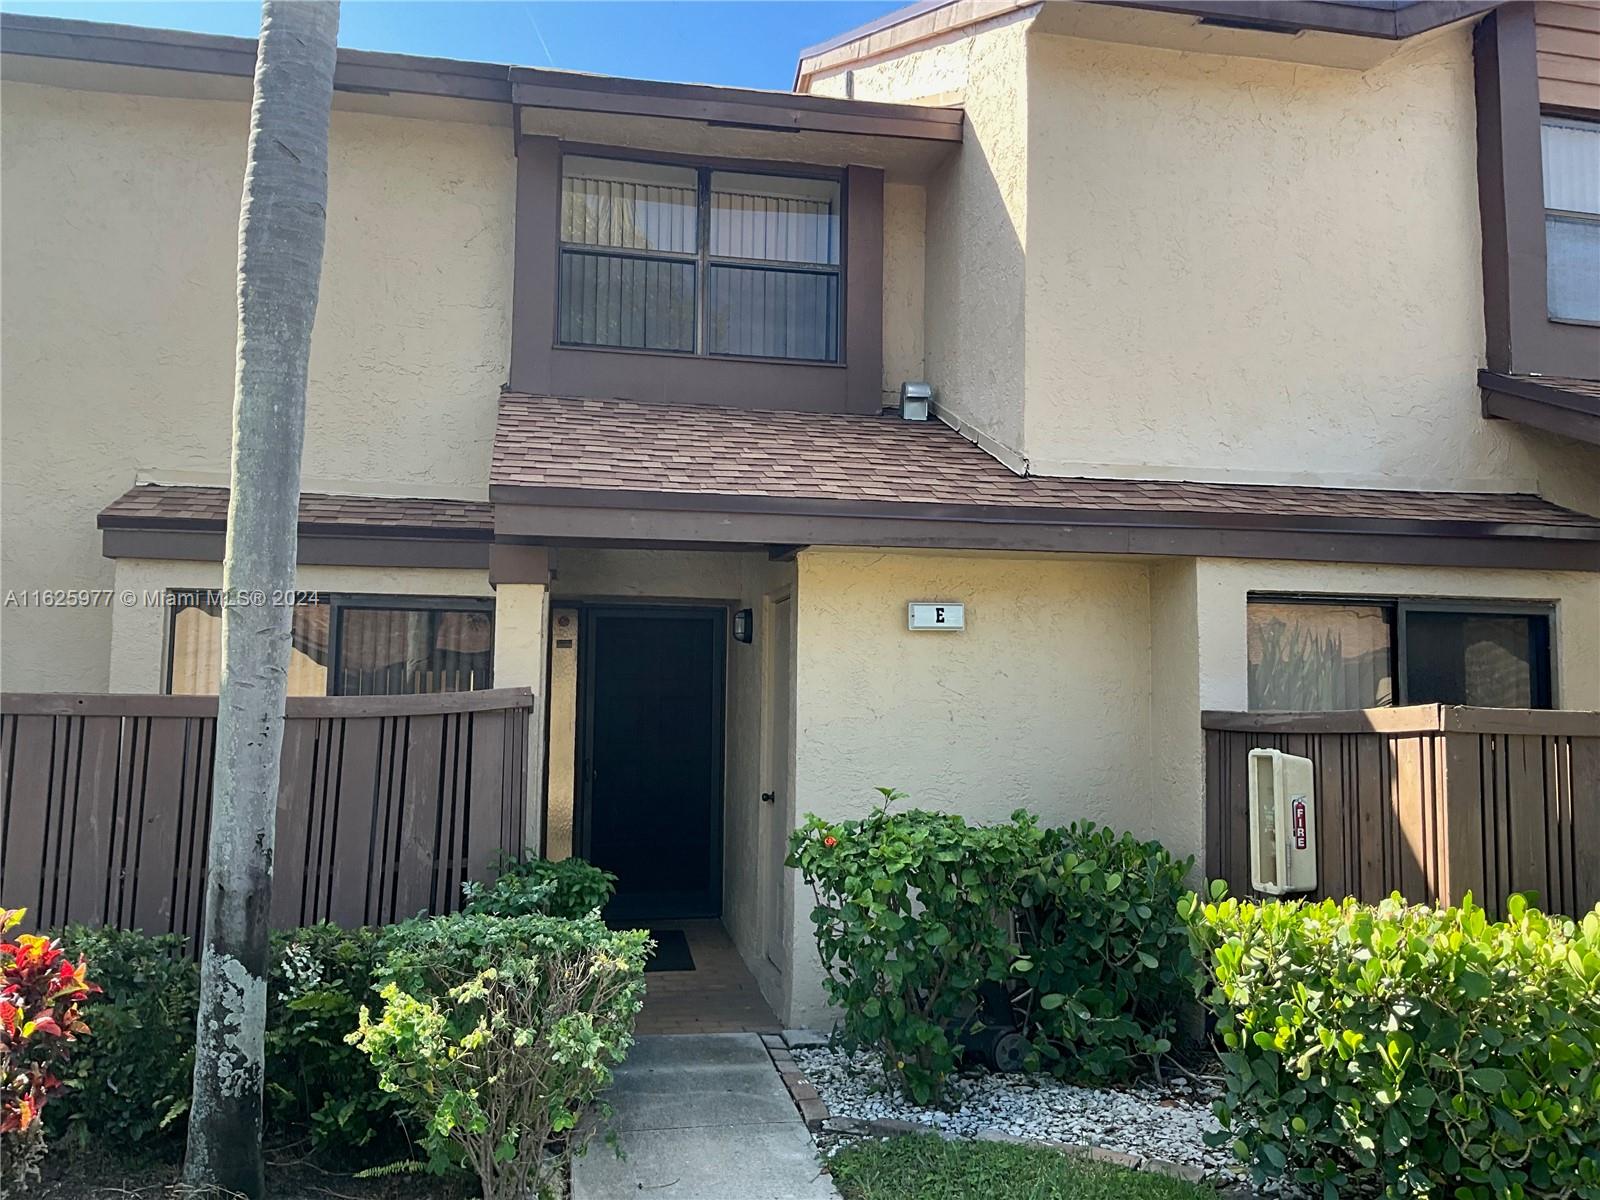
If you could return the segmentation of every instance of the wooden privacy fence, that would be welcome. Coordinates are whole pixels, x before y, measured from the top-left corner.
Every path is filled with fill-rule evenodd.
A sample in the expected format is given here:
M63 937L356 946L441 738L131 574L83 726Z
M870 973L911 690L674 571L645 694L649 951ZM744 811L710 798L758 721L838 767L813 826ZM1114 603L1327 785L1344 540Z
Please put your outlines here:
M524 688L423 696L290 698L287 709L274 862L272 924L282 929L327 920L350 927L457 909L462 881L491 875L498 854L522 852L531 693ZM0 905L28 908L28 925L48 929L75 922L195 936L201 927L214 756L217 698L143 695L4 694L0 707Z
M1313 760L1319 895L1376 901L1396 890L1411 901L1457 903L1466 892L1496 915L1512 892L1536 891L1543 909L1581 915L1600 901L1600 712L1483 709L1427 705L1328 713L1202 713L1206 761L1206 869L1208 877L1226 879L1233 894L1250 895L1247 755L1253 748L1273 748Z

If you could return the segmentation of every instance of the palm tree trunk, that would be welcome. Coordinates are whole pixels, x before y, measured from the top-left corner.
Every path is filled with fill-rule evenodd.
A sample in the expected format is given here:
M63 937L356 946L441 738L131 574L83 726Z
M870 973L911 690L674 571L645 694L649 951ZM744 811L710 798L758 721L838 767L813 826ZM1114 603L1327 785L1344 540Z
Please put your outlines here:
M185 1171L188 1184L259 1198L264 1191L261 1139L270 890L290 640L297 539L297 519L308 363L324 246L329 124L339 11L337 0L266 0L263 9L239 231L237 360L232 433L231 488L223 576L223 647L196 1052Z

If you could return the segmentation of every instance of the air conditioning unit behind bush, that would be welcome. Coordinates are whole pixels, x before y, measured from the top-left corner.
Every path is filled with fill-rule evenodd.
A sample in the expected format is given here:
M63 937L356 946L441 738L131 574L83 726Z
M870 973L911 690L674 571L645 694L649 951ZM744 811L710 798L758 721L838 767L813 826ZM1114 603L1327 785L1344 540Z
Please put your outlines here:
M1317 886L1315 809L1313 763L1308 759L1269 749L1254 749L1248 753L1251 881L1253 890L1270 895L1312 891Z

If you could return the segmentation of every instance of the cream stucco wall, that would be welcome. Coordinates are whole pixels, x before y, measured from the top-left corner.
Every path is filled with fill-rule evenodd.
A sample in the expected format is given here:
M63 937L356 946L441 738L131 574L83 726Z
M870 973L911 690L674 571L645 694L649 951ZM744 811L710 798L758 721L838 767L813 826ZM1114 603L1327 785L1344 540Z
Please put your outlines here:
M1485 354L1471 32L1460 26L1408 42L1362 70L1062 36L1059 10L1034 19L1025 11L814 79L813 91L872 99L963 103L969 124L962 152L931 179L926 206L926 366L946 417L993 440L990 448L1014 467L1040 474L1317 483L1347 486L1537 492L1557 502L1600 514L1600 449L1481 416L1475 374Z
M925 376L924 335L926 191L922 185L891 183L884 185L883 325L882 329L884 406L897 404L900 385L906 381L921 380Z
M979 26L970 34L931 41L904 55L853 68L849 84L856 99L960 103L967 114L964 148L934 172L926 187L925 360L927 379L937 387L940 411L1006 448L1021 445L1024 353L1023 256L1028 207L1026 146L1029 102L1027 86L1027 14L1015 14ZM843 70L813 81L813 92L843 96L847 85Z
M812 549L799 555L797 652L796 813L814 812L835 819L859 817L877 802L876 786L902 788L913 805L958 812L972 820L1001 821L1025 806L1052 823L1085 818L1161 839L1182 854L1197 850L1198 821L1154 804L1150 761L1151 609L1147 564L1058 557L827 551ZM793 1022L827 1022L806 901L801 897L794 909L796 988L787 1017ZM966 630L952 633L909 632L905 606L912 600L956 600L966 604Z
M8 589L112 586L113 565L101 556L94 514L143 474L226 482L234 362L236 234L248 122L247 103L122 95L7 81L0 88L0 253L5 261L0 303L6 350L0 360L0 585ZM327 248L310 374L304 468L307 486L419 495L483 496L497 395L507 373L514 184L511 139L505 129L335 111L332 120ZM108 610L5 610L0 671L8 690L104 690L111 681L112 618Z
M1600 512L1600 451L1481 418L1474 377L1484 352L1471 31L1459 29L1415 42L1366 72L1138 47L1034 33L1028 40L1029 141L1025 454L1039 473L1319 482L1363 486L1534 490Z

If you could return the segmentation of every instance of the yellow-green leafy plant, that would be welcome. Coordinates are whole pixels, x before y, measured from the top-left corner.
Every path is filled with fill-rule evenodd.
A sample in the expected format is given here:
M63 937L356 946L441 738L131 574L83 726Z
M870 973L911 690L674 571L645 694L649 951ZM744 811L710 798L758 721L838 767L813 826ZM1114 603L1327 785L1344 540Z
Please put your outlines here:
M1205 999L1217 1016L1226 1086L1217 1108L1223 1134L1259 1180L1278 1175L1319 1189L1327 1200L1362 1194L1466 1200L1600 1197L1600 909L1577 921L1543 915L1516 895L1503 922L1494 922L1467 897L1459 908L1409 907L1397 896L1376 905L1347 901L1245 903L1216 886L1210 902L1190 895L1183 904L1198 954L1211 973Z
M579 1117L610 1083L612 1067L625 1056L642 998L646 932L610 930L595 916L574 920L537 916L497 918L474 913L411 921L385 932L389 955L380 968L382 1008L375 1016L364 1007L350 1041L369 1055L382 1089L399 1097L417 1120L430 1169L442 1173L463 1166L477 1174L485 1200L557 1197Z

